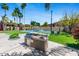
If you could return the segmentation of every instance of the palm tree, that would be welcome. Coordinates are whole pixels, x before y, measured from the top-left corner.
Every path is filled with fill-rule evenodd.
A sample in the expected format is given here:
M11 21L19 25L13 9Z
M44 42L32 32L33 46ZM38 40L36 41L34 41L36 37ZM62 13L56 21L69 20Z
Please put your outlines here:
M47 12L50 8L50 3L45 3L45 9ZM51 23L50 30L52 34L52 9L51 11Z
M25 8L27 5L26 3L22 3L21 5L22 13L24 12ZM25 21L25 17L24 18L24 23ZM23 15L25 16L25 14Z
M12 11L12 15L14 18L14 22L16 20L17 21L19 17L19 24L21 20L21 19L23 16L19 9L20 8L15 8L13 12ZM15 24L15 26L16 26L16 25Z
M15 19L16 15L16 14L14 10L12 13L13 18L14 16L14 21L17 20Z
M20 12L18 13L19 21L19 29L23 28L22 27L21 24L22 26L21 19L23 16L24 15Z
M4 16L6 16L6 11L10 10L9 9L8 5L5 3L3 3L2 2L1 7L4 11L5 12Z
M19 23L21 23L21 19L23 16L23 14L21 13L18 14L19 19Z
M50 3L45 3L45 9L48 11L50 8Z
M16 20L17 18L18 21L20 11L19 8L15 8L13 12L12 13L13 18L14 16L14 20ZM16 18L16 19L15 19L15 18Z
M17 26L16 22L17 20L15 19L18 19L18 12L17 14L18 8L15 8L12 13L12 15L14 18L14 24L13 29L14 31L16 26Z
M21 19L23 16L24 15L20 12L19 8L15 8L14 12L16 17L19 18L19 30L20 28Z

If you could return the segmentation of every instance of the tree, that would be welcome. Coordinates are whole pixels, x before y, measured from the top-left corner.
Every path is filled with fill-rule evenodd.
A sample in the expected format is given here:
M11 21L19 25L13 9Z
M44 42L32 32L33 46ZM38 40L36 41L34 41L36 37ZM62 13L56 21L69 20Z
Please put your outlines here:
M79 15L75 13L73 13L70 15L69 16L66 12L65 14L61 21L59 21L62 25L62 27L63 25L65 29L66 27L70 30L68 32L71 33L71 29L73 28L73 25L79 23ZM65 30L67 31L67 29Z
M35 21L31 21L31 25L34 26L36 25L36 22Z
M40 23L39 23L35 21L31 21L31 25L34 26L40 26Z
M22 13L25 11L25 7L28 5L26 3L22 3L21 5ZM24 23L25 21L25 17L24 18ZM24 15L25 16L25 12Z
M40 23L36 22L36 26L40 26Z
M15 17L18 19L20 15L19 16L20 12L19 8L15 8L12 14L12 15L14 18L15 20Z
M5 31L6 30L6 26L9 22L9 21L8 17L4 16L2 16L2 20L1 21L3 24L3 30Z
M78 19L79 16L78 15L77 16L75 12L74 14L72 13L70 17L70 22L69 22L71 29L73 25L77 23L75 22L78 22L79 17Z
M50 3L45 3L45 9L48 11L50 8Z
M1 6L2 10L3 8L5 13L4 16L6 16L6 11L10 9L9 8L7 4L6 3L2 3Z
M16 19L16 14L15 9L12 13L13 18L14 16L14 22L16 20L15 17Z
M46 22L44 22L43 26L48 26L48 23Z
M62 24L64 26L69 26L70 25L69 20L67 13L66 12L62 20L63 21Z
M2 16L2 21L6 26L9 22L9 21L8 17Z
M16 17L18 19L19 17L19 25L21 23L21 19L23 16L24 15L20 12L19 8L15 8L13 12L12 13L13 18L14 16L14 21ZM20 29L20 26L19 27Z
M19 21L19 23L21 23L21 19L23 16L23 14L22 13L18 13Z

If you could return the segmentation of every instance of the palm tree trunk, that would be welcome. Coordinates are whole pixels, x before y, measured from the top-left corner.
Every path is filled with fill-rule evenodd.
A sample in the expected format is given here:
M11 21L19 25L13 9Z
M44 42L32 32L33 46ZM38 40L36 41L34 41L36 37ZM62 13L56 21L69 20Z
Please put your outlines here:
M25 23L25 10L22 10L23 15L24 25ZM25 29L24 28L24 30L25 30Z
M20 29L21 18L19 18L19 31Z
M15 29L15 24L14 24L13 29L14 31ZM15 23L15 21L16 20L14 16L14 21Z
M14 16L14 23L16 19L15 18Z
M24 15L22 19L24 20ZM23 14L23 9L22 12Z
M51 11L51 24L50 29L52 35L52 9Z
M20 17L19 19L19 25L20 23Z
M25 10L22 10L23 15L24 25L25 23Z
M19 22L18 17L16 17L16 20L18 24Z
M25 10L22 10L23 15L24 25L25 23Z
M6 16L6 10L3 11L5 12L4 16Z

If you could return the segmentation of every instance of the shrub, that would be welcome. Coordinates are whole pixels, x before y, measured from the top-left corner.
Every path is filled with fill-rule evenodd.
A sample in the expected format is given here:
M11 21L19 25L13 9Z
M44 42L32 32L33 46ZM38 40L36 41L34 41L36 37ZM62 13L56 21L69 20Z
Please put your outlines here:
M72 29L71 32L77 43L79 44L79 24L75 24Z
M13 33L10 35L10 39L19 38L19 33Z

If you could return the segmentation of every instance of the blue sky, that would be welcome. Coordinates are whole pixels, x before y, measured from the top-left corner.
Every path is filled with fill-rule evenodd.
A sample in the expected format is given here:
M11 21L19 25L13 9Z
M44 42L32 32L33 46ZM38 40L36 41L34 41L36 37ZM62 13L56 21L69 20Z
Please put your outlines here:
M30 24L30 21L33 21L31 20L39 22L42 24L45 22L51 23L50 22L50 10L54 10L53 11L53 17L52 15L53 21L52 20L53 23L58 21L61 20L61 19L64 15L66 11L68 14L72 14L74 12L79 13L79 4L77 3L53 3L52 2L51 7L49 11L46 11L44 7L44 4L42 3L29 3L31 4L28 3L25 9L25 22L26 24ZM11 14L16 6L17 7L21 10L20 5L21 4L15 3L10 3L8 5L9 7L9 11L7 11L7 18L8 16L10 20L13 20L13 16L12 18ZM3 9L2 10L0 5L0 7L0 19L1 21L1 16L5 15L4 14L4 10ZM23 18L21 22L24 23L24 22Z

